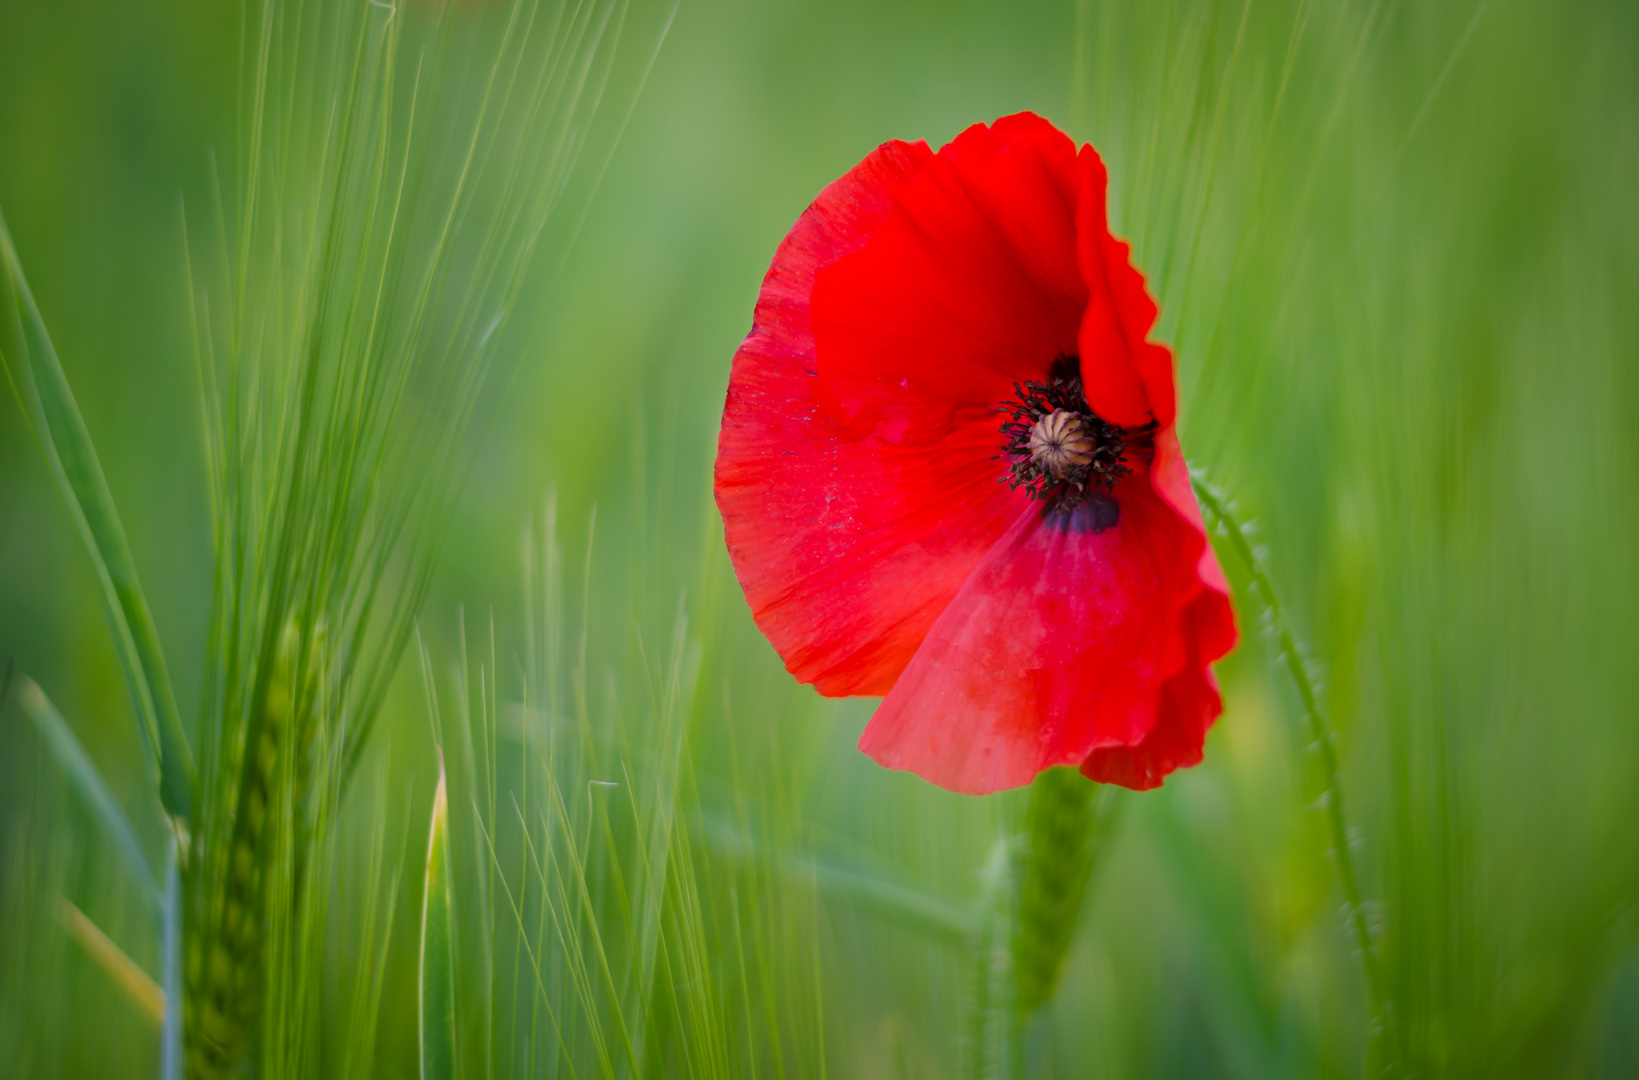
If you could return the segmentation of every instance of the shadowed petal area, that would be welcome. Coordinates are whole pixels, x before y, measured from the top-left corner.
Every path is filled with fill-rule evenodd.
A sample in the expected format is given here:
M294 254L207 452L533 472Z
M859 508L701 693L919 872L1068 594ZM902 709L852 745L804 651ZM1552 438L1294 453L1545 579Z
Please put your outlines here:
M1198 524L1176 510L1155 484L1136 476L1116 488L1117 522L1106 529L1063 527L1031 507L985 557L939 619L864 733L860 748L885 766L908 770L952 791L979 794L1027 784L1045 767L1080 763L1093 778L1139 788L1154 787L1170 769L1199 761L1203 735L1221 708L1206 662L1226 652L1235 639L1232 617L1214 560L1211 581L1200 569L1211 554ZM1157 448L1154 481L1183 467L1168 431ZM1086 522L1108 520L1089 513Z
M1164 685L1154 728L1137 744L1098 742L1080 770L1091 779L1142 790L1159 786L1167 772L1200 763L1206 730L1223 710L1215 678L1208 665L1234 648L1238 635L1229 598L1230 589L1210 544L1206 544L1204 526L1175 430L1166 429L1156 435L1150 482L1155 492L1186 526L1202 537L1195 571L1202 588L1183 611L1183 636L1191 652L1183 668Z
M1194 654L1177 674L1163 684L1154 726L1137 745L1116 744L1096 746L1081 765L1081 772L1092 780L1142 790L1159 787L1166 775L1175 769L1193 766L1202 760L1206 731L1222 710L1216 679L1204 661ZM1204 596L1193 603L1185 617L1186 625L1198 625L1204 619L1213 617L1206 610L1213 602Z

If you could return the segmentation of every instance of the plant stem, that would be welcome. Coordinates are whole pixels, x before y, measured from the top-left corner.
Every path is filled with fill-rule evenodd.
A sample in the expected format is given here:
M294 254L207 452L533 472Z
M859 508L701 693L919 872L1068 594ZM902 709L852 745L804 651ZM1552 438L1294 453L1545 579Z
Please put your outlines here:
M1226 501L1199 475L1191 477L1200 503L1215 522L1217 533L1227 539L1249 572L1251 584L1266 609L1285 666L1299 694L1311 736L1318 747L1327 790L1324 796L1336 867L1345 897L1346 916L1356 939L1374 1008L1373 1039L1386 1032L1393 1019L1384 991L1352 854L1336 749L1314 685L1274 589L1242 526L1227 508Z

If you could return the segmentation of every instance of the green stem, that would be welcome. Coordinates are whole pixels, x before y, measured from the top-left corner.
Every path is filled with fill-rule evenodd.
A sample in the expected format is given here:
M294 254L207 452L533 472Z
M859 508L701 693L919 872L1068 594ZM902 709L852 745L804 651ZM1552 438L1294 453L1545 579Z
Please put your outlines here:
M1200 503L1216 524L1215 532L1227 539L1249 572L1252 587L1266 609L1285 666L1299 694L1311 736L1318 747L1326 786L1325 801L1337 872L1344 892L1347 918L1356 939L1375 1011L1374 1038L1393 1022L1385 995L1350 844L1336 749L1315 688L1271 582L1239 522L1228 509L1225 500L1199 475L1191 477Z

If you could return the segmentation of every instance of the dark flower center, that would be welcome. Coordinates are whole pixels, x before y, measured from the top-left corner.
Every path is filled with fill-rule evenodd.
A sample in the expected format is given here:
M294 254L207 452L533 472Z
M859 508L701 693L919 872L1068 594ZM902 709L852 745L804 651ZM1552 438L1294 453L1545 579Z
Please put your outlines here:
M1153 452L1152 436L1157 426L1154 422L1130 429L1106 422L1091 410L1085 401L1077 356L1061 356L1052 363L1045 381L1014 383L1015 397L1001 404L1006 418L1000 429L1006 440L1001 456L1010 466L1001 480L1045 503L1044 512L1049 519L1079 530L1101 531L1116 523L1118 509L1110 494L1118 483L1133 471L1128 458L1146 461Z

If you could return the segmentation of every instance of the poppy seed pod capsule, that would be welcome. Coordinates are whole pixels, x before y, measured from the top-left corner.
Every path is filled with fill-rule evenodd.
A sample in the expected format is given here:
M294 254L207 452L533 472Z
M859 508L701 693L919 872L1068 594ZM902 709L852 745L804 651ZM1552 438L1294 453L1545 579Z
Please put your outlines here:
M1074 467L1090 465L1097 445L1086 431L1078 415L1060 410L1048 414L1035 423L1030 432L1028 446L1032 459L1059 481L1066 479Z

